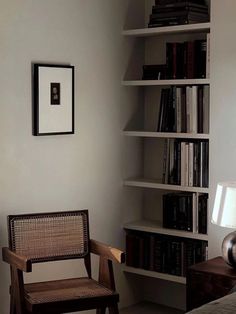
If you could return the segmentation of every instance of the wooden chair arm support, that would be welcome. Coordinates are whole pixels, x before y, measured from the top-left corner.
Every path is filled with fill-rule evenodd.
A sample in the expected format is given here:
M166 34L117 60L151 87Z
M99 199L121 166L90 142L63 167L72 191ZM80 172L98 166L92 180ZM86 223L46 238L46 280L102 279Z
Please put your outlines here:
M27 257L17 254L6 247L2 248L2 260L8 263L12 266L25 272L31 272L32 270L32 264L31 260L27 259Z
M116 262L120 263L124 263L125 261L125 253L119 249L113 248L95 240L91 239L90 242L90 246L91 252L102 257L110 260Z

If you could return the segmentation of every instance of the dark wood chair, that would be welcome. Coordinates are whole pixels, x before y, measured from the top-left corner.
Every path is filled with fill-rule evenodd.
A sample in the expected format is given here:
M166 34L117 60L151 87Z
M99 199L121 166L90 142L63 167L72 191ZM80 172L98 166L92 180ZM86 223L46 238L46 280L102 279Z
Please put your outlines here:
M89 231L88 210L74 211L52 213L46 213L8 216L9 238L9 248L3 248L2 251L3 260L10 264L11 274L10 301L10 314L21 314L32 313L55 314L72 312L93 309L97 309L97 313L101 314L105 313L108 307L110 313L119 314L118 308L119 294L116 292L113 272L112 261L120 263L124 263L125 257L123 252L119 250L105 245L89 238ZM71 279L24 284L24 279L23 272L31 272L33 263L62 260L68 259L83 259L87 273L87 277ZM91 274L91 252L100 256L99 275L98 281L93 280Z

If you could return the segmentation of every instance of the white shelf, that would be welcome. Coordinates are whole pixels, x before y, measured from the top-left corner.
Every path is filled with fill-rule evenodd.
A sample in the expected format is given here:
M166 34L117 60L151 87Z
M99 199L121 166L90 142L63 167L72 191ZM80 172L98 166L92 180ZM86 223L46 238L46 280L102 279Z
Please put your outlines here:
M124 224L124 228L126 229L140 231L160 234L173 236L186 238L191 239L203 240L208 241L208 235L195 233L187 231L184 231L172 229L163 228L161 224L162 223L158 221L140 220Z
M124 135L132 137L141 137L160 138L179 138L198 139L208 139L210 138L209 134L204 134L186 133L176 133L158 132L140 131L123 131Z
M195 192L198 193L208 193L210 189L206 188L198 187L194 187L175 185L165 184L159 183L156 181L152 179L140 178L131 178L126 180L125 179L124 184L125 186L136 187L147 188L175 191Z
M163 27L149 28L138 29L124 30L122 34L125 36L140 37L145 37L163 35L173 34L190 33L205 33L210 32L210 24L209 22L207 23L200 23L184 25L170 26Z
M176 79L174 80L123 80L122 83L123 86L161 86L180 85L206 85L210 84L210 79Z
M126 272L140 275L149 277L156 278L173 282L184 284L186 284L186 279L185 277L170 275L171 274L160 273L152 271L145 270L143 269L126 266L124 266L123 269L124 272Z

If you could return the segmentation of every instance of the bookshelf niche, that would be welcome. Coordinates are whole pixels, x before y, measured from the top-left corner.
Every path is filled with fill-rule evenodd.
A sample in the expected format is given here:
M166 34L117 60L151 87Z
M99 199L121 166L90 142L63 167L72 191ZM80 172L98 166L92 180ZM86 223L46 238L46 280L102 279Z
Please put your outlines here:
M207 259L208 237L208 204L209 182L209 153L210 77L209 67L210 43L210 21L201 22L198 23L124 30L123 37L135 39L141 49L136 49L138 56L134 57L136 64L131 65L127 70L122 85L128 87L137 89L141 99L141 104L137 105L137 109L123 131L124 136L139 139L142 150L142 166L137 176L124 178L124 186L142 190L142 213L137 215L137 220L125 222L124 227L126 239L127 262L124 271L144 276L185 284L186 280L186 273L188 266ZM157 65L156 70L149 65Z

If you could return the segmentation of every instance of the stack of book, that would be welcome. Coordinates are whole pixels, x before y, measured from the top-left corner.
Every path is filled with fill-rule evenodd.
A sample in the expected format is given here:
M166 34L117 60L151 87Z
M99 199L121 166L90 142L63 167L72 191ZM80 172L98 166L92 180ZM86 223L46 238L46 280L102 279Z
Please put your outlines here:
M208 187L209 153L209 144L207 140L203 141L197 140L193 141L189 140L171 139L166 139L164 145L163 168L163 176L162 180L163 184L172 184L184 186L197 187Z
M196 263L204 261L207 259L207 242L205 241L195 240L163 235L133 231L127 231L126 240L126 265L132 267L140 268L161 273L166 273L178 276L186 276L186 271L188 267Z
M163 195L163 228L182 230L197 233L207 234L207 212L208 194L200 194L198 197L196 193L169 193Z
M209 22L209 17L208 7L204 1L198 0L192 0L188 1L180 0L182 1L174 0L156 0L154 5L152 9L152 13L150 16L148 27L157 27L166 26L187 24Z
M204 85L202 86L192 86L178 87L174 86L170 88L162 89L161 93L161 97L158 116L157 132L166 132L189 133L202 133L209 134L209 85Z

